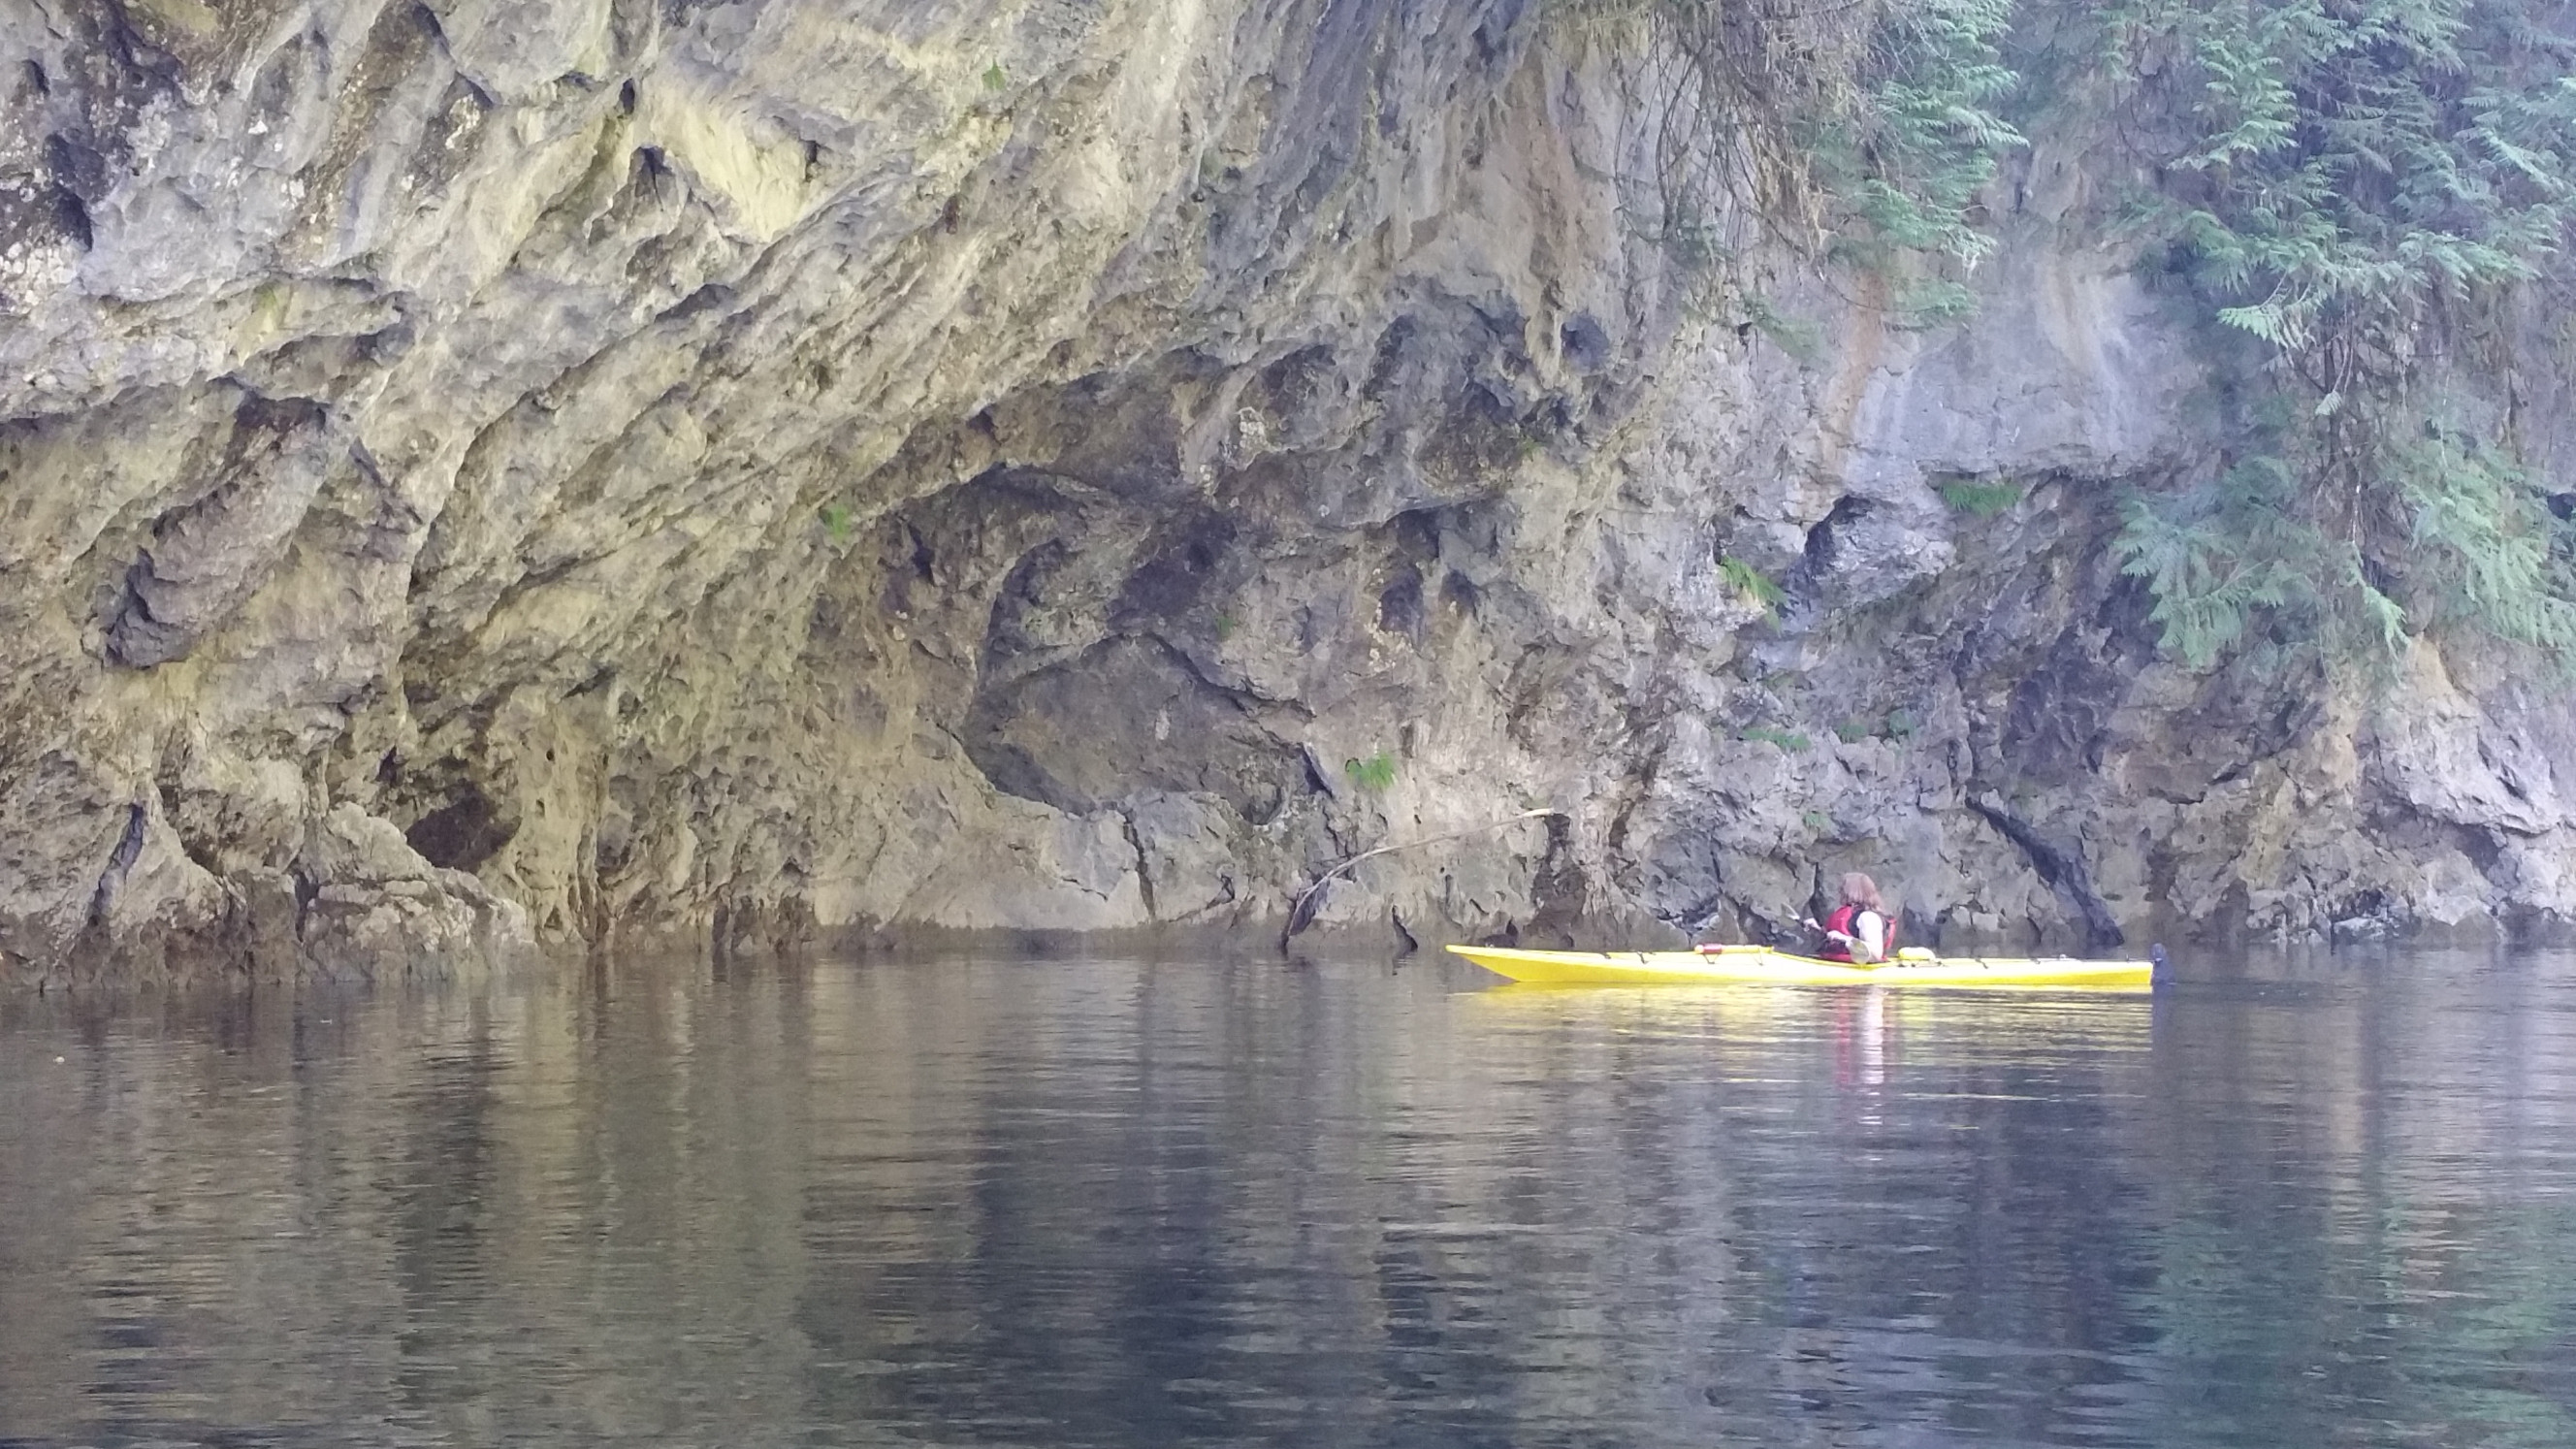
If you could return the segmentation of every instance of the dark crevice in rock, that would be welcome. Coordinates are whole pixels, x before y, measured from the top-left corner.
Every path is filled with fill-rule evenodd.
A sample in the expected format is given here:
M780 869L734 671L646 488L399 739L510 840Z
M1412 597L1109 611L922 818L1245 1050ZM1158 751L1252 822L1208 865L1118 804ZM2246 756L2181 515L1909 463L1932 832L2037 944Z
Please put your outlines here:
M1848 568L1846 537L1854 527L1878 508L1870 499L1847 495L1836 500L1824 518L1806 529L1801 554L1778 580L1782 595L1772 610L1773 625L1784 635L1802 635L1824 621L1826 593L1831 582Z
M1109 627L1123 631L1202 624L1214 611L1204 602L1212 586L1218 582L1220 567L1236 538L1236 523L1221 513L1201 508L1162 522L1138 554L1144 561L1129 574L1108 611Z
M1559 330L1560 349L1567 365L1579 374L1588 375L1601 371L1612 359L1612 345L1608 333L1589 312L1579 312L1562 324Z
M1425 620L1422 578L1417 570L1406 566L1380 591L1377 602L1377 622L1379 629L1386 633L1401 636L1418 646L1423 641Z
M94 233L89 212L77 194L67 188L57 187L53 189L54 220L64 237L86 252L94 247Z
M1298 757L1302 767L1302 782L1308 795L1331 797L1335 792L1328 775L1310 749L1300 752Z
M1160 914L1149 854L1132 814L1123 810L1118 813L1124 837L1135 858L1135 867L1144 914L1149 919L1158 919Z
M438 12L430 4L416 3L407 9L411 19L429 39L437 45L443 54L447 52L448 40Z
M1834 571L1838 560L1838 536L1872 512L1875 506L1870 499L1847 495L1836 500L1825 517L1807 529L1800 564L1802 572L1809 581L1825 578Z
M2023 851L2041 880L2073 901L2086 925L2086 949L2103 950L2123 945L2125 937L2108 905L2092 887L2088 872L2079 854L2060 849L2046 840L2035 827L2010 809L2000 797L1990 792L1970 795L1967 803Z
M148 812L142 803L127 805L128 815L124 831L110 856L94 890L88 920L92 926L103 925L117 889L140 856L147 830Z
M498 853L516 833L513 824L503 820L492 799L478 786L469 781L460 785L450 802L421 816L404 832L407 842L424 859L437 867L473 871Z
M2485 827L2462 824L2452 827L2453 842L2481 873L2492 881L2503 863L2504 849L2497 831Z

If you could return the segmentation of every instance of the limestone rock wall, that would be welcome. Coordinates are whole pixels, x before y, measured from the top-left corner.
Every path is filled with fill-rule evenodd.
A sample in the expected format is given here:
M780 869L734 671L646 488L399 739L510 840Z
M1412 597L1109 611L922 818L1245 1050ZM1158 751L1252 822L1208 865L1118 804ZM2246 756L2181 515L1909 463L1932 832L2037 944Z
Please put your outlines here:
M1890 875L1925 925L2066 945L2171 911L2206 930L2576 918L2569 810L2555 782L2576 718L2547 684L2425 649L2407 689L2347 700L2253 660L2205 678L2156 661L2142 597L2104 551L2119 488L2206 467L2217 446L2181 325L2081 223L2096 157L2044 144L2016 175L1985 312L1963 331L1903 334L1847 289L1782 271L1774 282L1812 335L1743 326L1639 236L1641 117L1625 61L1518 0L835 0L13 0L0 19L0 966L19 978L173 971L427 970L540 939L785 939L864 928L1098 929L1272 923L1325 865L1394 842L1325 897L1324 922L1411 935L1767 929L1850 864ZM2025 496L1988 518L1946 504L1943 483L2005 478ZM1770 610L1728 580L1726 559L1784 584Z

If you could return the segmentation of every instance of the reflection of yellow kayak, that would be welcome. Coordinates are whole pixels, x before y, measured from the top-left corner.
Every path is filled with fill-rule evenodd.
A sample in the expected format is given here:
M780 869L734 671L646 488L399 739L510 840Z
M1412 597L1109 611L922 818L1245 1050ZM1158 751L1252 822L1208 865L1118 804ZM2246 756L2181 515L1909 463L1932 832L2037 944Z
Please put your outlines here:
M2043 958L1942 957L1916 950L1901 951L1891 962L1868 966L1825 961L1752 945L1712 947L1702 951L1596 953L1450 945L1448 950L1514 981L1541 985L1619 985L1744 983L1788 985L1844 985L1967 988L2006 987L2130 991L2150 990L2154 968L2151 960L2096 961L2065 957Z

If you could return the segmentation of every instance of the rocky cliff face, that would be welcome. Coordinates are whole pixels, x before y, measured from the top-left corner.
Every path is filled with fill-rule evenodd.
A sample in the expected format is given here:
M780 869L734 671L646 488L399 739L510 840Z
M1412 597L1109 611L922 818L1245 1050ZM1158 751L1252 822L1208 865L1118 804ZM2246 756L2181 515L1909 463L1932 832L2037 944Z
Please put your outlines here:
M2099 159L2047 141L2011 177L1984 312L1966 329L1909 334L1817 279L1777 281L1806 331L1711 316L1634 224L1642 131L1617 55L1514 0L970 0L942 6L867 0L18 0L0 28L0 961L10 974L425 967L539 938L773 939L879 926L1082 930L1271 922L1325 865L1391 843L1325 899L1324 920L1413 935L1766 929L1840 868L1882 872L1926 926L2070 946L2169 911L2204 929L2292 932L2576 918L2576 826L2554 772L2576 755L2576 710L2545 684L2425 646L2401 686L2354 698L2256 656L2204 677L2157 660L2144 597L2105 551L2119 490L2208 468L2219 447L2183 321L2082 225Z

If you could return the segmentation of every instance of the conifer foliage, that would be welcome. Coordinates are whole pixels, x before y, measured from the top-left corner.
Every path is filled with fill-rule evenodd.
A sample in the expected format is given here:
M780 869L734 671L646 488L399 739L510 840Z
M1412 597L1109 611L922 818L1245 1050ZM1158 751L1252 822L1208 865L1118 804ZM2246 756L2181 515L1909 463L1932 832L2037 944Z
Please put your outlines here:
M1786 243L1807 256L1861 267L1899 283L1896 304L1915 321L1933 322L1965 310L1967 292L1951 274L1974 266L1995 244L1971 219L1977 193L1995 174L1999 158L2024 143L2001 109L2017 79L2000 58L2000 43L2011 22L2014 0L1570 0L1577 16L1643 33L1664 65L1653 109L1662 119L1657 161L1663 192L1659 231L1668 244L1691 261L1724 264L1759 238Z
M2460 349L2559 259L2576 216L2576 49L2568 5L2550 0L2121 0L2101 13L2112 73L2153 76L2131 98L2143 133L2150 117L2186 119L2157 187L2134 211L2153 253L2210 304L2217 321L2253 340L2252 460L2188 492L2131 503L2120 544L2126 568L2152 585L2166 644L2189 663L2205 667L2257 628L2327 645L2332 658L2369 657L2425 630L2475 630L2576 662L2575 541L2518 462L2508 419L2444 389L2468 364Z
M2077 36L2079 90L2118 95L2112 128L2138 148L2149 181L2129 203L2124 223L2147 268L2180 280L2215 327L2213 357L2231 387L2232 461L2213 477L2129 502L2117 546L2123 567L2149 584L2166 646L2196 668L2261 639L2346 663L2392 654L2424 631L2475 631L2543 651L2576 669L2576 529L2529 474L2497 388L2457 383L2510 365L2494 334L2520 289L2576 281L2563 256L2576 215L2576 0L1796 0L1559 0L1571 14L1645 38L1656 63L1661 236L1688 259L1725 264L1763 239L1881 279L1905 321L1935 323L1967 309L1964 274L1995 245L1979 224L1978 195L2046 109L2007 58L2025 52L2064 66L2064 37ZM1755 326L1769 315L1758 294L1736 299Z

